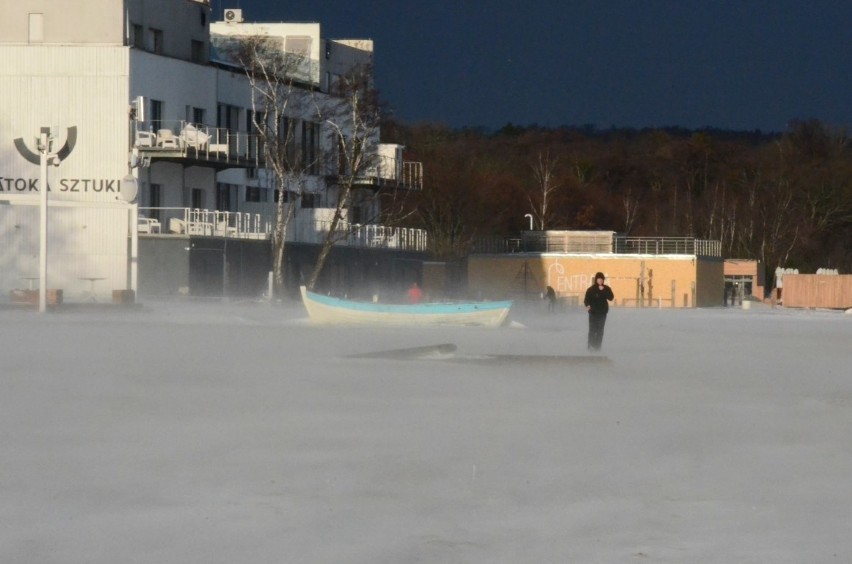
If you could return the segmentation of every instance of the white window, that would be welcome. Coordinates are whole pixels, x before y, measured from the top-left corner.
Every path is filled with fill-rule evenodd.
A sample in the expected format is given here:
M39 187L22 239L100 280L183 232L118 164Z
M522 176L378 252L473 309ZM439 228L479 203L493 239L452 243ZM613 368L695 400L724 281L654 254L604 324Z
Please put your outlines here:
M40 43L44 41L44 18L42 13L29 13L29 43Z
M312 40L311 36L287 36L285 40L285 52L295 54L307 58L310 56Z

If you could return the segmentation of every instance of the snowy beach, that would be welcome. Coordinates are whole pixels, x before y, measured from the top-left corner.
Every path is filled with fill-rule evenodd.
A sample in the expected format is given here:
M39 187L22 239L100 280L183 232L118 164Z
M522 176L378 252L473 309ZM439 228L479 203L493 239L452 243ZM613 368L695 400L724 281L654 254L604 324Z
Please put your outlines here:
M0 310L0 489L0 562L77 563L193 563L612 562L795 563L851 560L852 456L852 316L837 312L775 308L672 310L612 309L601 351L611 362L583 362L565 355L585 356L586 314L580 309L548 315L543 303L517 305L508 328L367 329L311 327L300 304L151 302L133 310L70 310L44 315L13 309ZM454 344L457 350L413 359L351 358L360 353L439 344Z

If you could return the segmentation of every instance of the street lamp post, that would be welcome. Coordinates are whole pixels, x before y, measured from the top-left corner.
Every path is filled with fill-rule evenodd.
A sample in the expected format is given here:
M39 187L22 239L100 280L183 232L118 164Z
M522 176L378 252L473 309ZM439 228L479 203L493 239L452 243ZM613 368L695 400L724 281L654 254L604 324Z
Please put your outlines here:
M533 218L533 214L528 213L524 215L524 217L529 219L529 230L532 231L534 230Z
M40 314L46 312L47 300L47 265L48 243L47 239L48 227L48 181L47 168L50 163L58 166L60 160L53 148L56 137L53 132L49 134L43 129L37 141L40 160L40 183L39 187L40 197L40 243L39 266L40 270L39 309Z

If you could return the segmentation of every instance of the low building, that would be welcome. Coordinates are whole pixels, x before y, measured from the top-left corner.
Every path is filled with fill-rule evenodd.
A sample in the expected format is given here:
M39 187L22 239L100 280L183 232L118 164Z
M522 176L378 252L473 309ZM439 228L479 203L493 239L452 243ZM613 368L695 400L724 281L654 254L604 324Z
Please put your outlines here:
M683 238L653 238L621 237L612 232L580 232L560 231L522 237L518 240L508 240L503 252L475 253L469 257L467 281L471 295L494 299L505 298L526 299L540 297L548 285L554 289L561 304L581 305L585 291L593 283L595 272L603 272L616 297L614 305L628 307L657 307L674 308L722 306L724 296L724 270L720 242Z

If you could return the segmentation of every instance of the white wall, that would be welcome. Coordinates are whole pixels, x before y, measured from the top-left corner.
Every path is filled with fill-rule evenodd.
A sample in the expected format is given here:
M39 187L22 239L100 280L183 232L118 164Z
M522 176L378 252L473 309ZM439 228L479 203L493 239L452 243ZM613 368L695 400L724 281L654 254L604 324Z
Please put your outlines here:
M34 138L43 126L56 126L60 134L57 144L71 150L58 167L49 167L50 203L49 226L49 287L62 289L69 300L82 295L91 284L81 277L96 276L106 278L95 287L106 296L111 290L128 288L128 214L131 207L117 199L121 179L128 173L127 160L129 145L127 50L121 47L31 46L0 45L0 140L0 204L0 223L7 238L0 250L0 294L7 295L11 288L25 288L29 285L22 277L37 275L38 221L40 174L38 163L29 162L15 146L15 139L20 138L29 152L37 152ZM70 128L76 128L76 144L70 145Z

